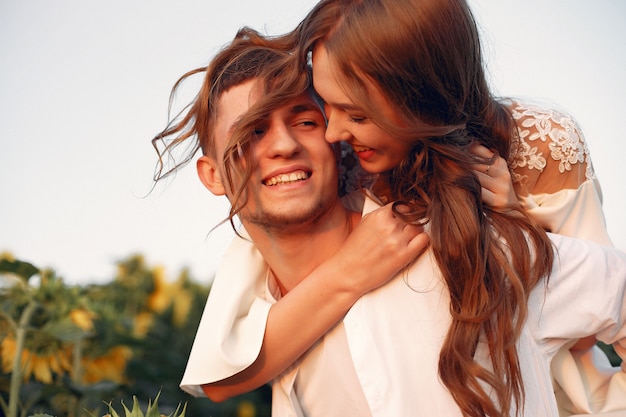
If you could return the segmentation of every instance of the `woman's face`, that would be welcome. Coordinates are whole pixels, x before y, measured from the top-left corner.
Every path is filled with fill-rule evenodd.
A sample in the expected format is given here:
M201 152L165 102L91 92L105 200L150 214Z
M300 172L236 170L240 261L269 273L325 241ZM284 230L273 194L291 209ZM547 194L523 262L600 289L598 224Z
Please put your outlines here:
M314 88L325 102L324 106L328 124L325 137L327 141L332 143L344 140L350 144L359 158L362 168L371 173L380 173L396 167L409 152L412 144L406 141L395 138L381 129L378 125L373 122L372 117L400 125L401 121L393 107L376 87L373 82L366 82L369 97L374 108L378 109L378 115L367 115L365 110L347 96L336 78L337 73L334 62L330 58L324 45L320 44L314 48L312 58Z

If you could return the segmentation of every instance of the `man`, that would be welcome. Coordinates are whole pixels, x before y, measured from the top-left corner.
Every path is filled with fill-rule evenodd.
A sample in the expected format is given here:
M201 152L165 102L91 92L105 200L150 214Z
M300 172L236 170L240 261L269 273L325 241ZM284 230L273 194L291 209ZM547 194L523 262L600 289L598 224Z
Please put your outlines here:
M256 262L234 263L238 269L228 268L216 276L191 355L181 386L195 395L202 395L200 384L207 396L216 401L256 388L286 369L292 361L310 348L327 330L332 329L291 372L287 372L274 387L274 416L286 410L301 415L301 403L314 415L356 415L368 415L367 405L350 360L342 328L335 325L361 295L385 282L422 250L428 238L418 228L406 225L391 214L390 207L385 207L361 221L361 213L346 210L338 196L338 178L335 151L324 139L325 121L322 112L310 94L307 74L295 75L299 82L290 82L288 69L282 61L287 56L240 37L214 59L197 102L208 103L208 108L191 107L197 121L205 112L212 123L206 128L195 124L204 155L197 161L198 176L211 193L228 197L245 230L232 244L225 256L251 256ZM232 338L215 353L210 339L218 340L237 321L254 335L245 340ZM293 404L289 402L292 392L278 393L285 385L289 391L294 383L307 389L294 393L301 399ZM360 251L347 251L340 248L349 235L351 240L362 242ZM212 329L214 315L221 315L226 327ZM253 304L251 311L239 312L232 306ZM250 277L263 277L255 288L249 288ZM354 229L360 221L369 222L374 227ZM265 351L282 351L282 356L266 356ZM338 261L331 268L321 264L329 259ZM288 320L274 319L280 315L289 316ZM341 375L330 382L327 375ZM360 275L353 264L362 265Z

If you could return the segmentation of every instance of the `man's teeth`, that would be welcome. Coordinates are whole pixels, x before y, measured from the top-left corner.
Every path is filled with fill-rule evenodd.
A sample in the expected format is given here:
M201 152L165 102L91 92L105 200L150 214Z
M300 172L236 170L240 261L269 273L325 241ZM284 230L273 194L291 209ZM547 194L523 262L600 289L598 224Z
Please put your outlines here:
M265 185L272 186L279 184L283 184L307 179L310 176L306 172L302 171L293 172L288 174L280 174L274 177L270 178L265 181Z

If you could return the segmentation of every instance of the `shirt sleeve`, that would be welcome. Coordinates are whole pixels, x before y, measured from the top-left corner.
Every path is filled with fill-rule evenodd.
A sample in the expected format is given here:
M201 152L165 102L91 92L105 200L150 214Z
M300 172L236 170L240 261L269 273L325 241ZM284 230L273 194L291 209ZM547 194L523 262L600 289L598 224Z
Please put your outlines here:
M608 344L615 343L623 359L626 342L626 253L615 248L596 244L593 242L550 234L555 247L555 260L552 272L547 282L538 285L530 294L528 323L537 341L551 357L569 340L596 334L597 339Z
M250 241L236 237L227 250L212 285L195 338L184 374L180 386L185 392L195 396L204 396L201 385L225 379L245 369L255 361L261 349L269 310L274 301L268 296L267 283L267 267L261 255Z
M531 194L520 199L527 213L545 229L551 232L567 236L590 240L605 245L613 246L606 227L605 218L602 209L602 202L599 182L595 179L586 181L576 189L566 189L551 193Z

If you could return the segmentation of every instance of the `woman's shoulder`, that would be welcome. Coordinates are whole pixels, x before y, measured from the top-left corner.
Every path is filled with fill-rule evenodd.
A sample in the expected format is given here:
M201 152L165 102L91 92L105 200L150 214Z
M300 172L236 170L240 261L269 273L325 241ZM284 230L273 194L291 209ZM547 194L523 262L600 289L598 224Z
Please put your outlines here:
M569 176L578 184L595 177L589 154L589 150L582 131L578 123L570 113L552 104L526 100L508 100L503 102L507 107L517 127L514 137L509 158L509 164L513 171L513 181L523 185L528 190L534 188L535 180L542 174L547 172L552 176L559 174ZM574 172L579 175L571 176Z
M524 136L531 140L542 139L557 139L564 133L569 133L576 136L575 138L576 142L585 141L582 132L578 123L572 114L554 104L527 100L509 100L504 103L508 108L519 130L530 131Z

